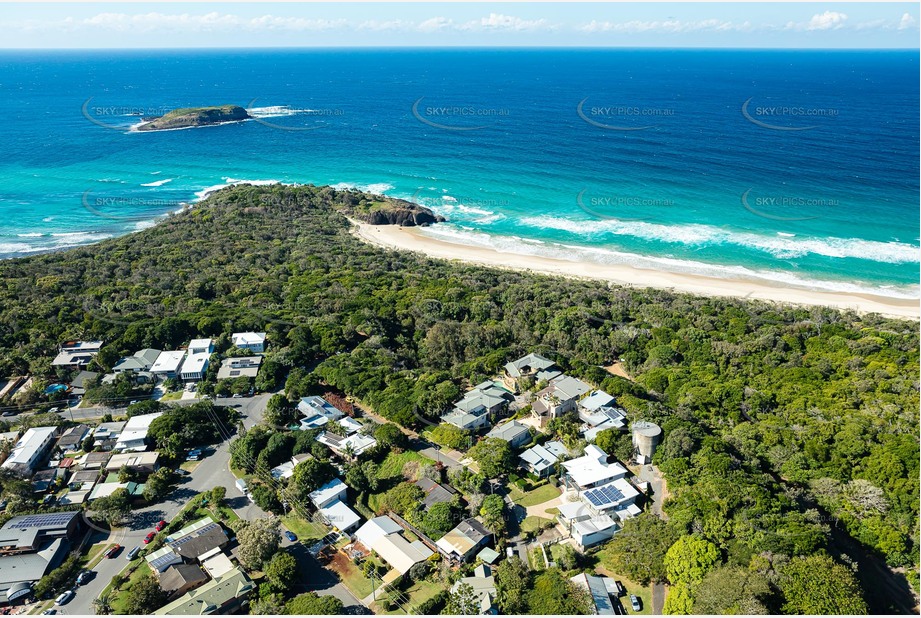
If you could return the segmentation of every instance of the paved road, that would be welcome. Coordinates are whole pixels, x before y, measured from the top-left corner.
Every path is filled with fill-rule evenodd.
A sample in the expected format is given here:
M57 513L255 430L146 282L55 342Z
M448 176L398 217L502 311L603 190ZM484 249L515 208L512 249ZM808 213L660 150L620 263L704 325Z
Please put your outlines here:
M227 490L226 502L242 518L251 520L269 515L249 501L235 486L235 478L229 470L229 443L225 441L216 447L213 453L208 454L197 468L163 501L154 505L134 511L132 519L125 528L118 531L114 540L125 548L114 559L102 559L94 570L98 573L90 582L76 590L76 596L65 608L66 614L93 614L92 603L115 576L129 564L124 555L134 546L143 546L142 539L162 519L169 521L186 505L192 496L217 486L224 486ZM241 404L240 411L247 415L243 424L251 426L259 421L269 395L261 395L254 398L217 400L218 405ZM94 534L91 543L103 542L108 535L100 531Z

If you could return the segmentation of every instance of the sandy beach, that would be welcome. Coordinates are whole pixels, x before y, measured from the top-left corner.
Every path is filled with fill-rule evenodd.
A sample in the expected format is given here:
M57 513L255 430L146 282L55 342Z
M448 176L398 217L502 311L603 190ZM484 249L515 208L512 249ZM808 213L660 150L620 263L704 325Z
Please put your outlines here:
M825 306L865 313L877 313L891 317L914 319L921 317L921 303L917 300L890 298L882 296L816 291L751 281L723 279L635 268L631 266L572 261L500 251L451 243L427 236L422 228L372 225L352 220L354 235L364 241L380 247L419 252L434 258L440 258L485 266L577 278L597 279L619 285L640 288L649 287L701 295L746 298L810 306Z

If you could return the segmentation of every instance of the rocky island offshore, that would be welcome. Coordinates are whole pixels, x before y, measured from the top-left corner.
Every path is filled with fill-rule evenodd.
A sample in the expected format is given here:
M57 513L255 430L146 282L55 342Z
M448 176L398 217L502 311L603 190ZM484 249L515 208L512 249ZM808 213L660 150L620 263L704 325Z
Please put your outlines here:
M160 117L149 120L137 126L136 131L152 131L207 126L251 119L251 115L242 107L234 105L215 106L176 109Z

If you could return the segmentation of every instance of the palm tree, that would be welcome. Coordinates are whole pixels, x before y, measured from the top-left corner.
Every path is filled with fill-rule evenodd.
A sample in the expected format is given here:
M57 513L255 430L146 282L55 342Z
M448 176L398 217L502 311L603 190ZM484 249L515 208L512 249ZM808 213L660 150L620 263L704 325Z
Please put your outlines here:
M101 596L93 600L93 604L94 612L98 615L106 615L111 614L112 609L111 605L107 596Z

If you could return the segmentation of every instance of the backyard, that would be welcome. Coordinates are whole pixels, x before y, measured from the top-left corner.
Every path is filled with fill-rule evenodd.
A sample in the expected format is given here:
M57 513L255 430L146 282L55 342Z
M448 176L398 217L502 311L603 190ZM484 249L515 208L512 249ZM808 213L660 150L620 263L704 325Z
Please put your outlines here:
M325 526L317 523L308 521L299 516L293 515L288 515L281 517L281 521L285 528L295 534L301 542L307 542L321 539L327 534L328 530Z
M379 603L372 603L372 610L378 614L394 615L407 613L406 609L411 611L421 603L435 597L440 591L444 589L444 584L427 580L423 580L414 583L398 597L394 596L394 602L390 610L384 611ZM395 604L397 599L403 601L404 605L402 606Z
M522 492L516 485L509 485L509 494L512 500L517 504L524 507L529 507L539 505L554 499L560 496L561 492L558 488L548 483L537 488L527 492Z

